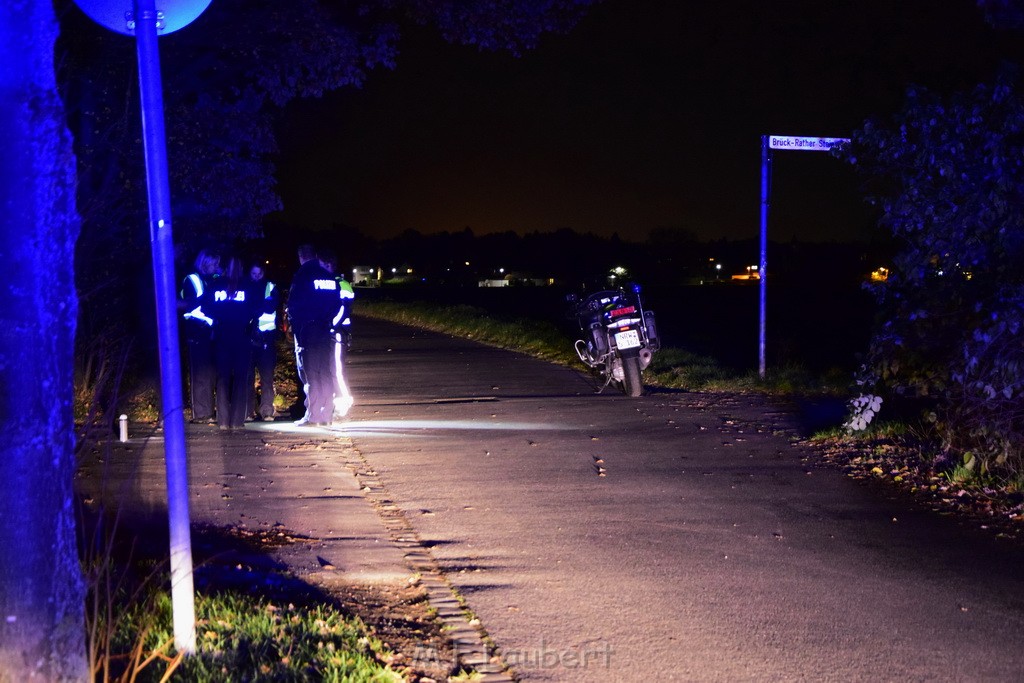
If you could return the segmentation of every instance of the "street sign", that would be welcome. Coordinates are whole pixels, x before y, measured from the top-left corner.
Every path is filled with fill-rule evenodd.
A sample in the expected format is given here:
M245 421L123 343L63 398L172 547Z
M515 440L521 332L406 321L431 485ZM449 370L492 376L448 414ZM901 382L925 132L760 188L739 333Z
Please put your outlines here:
M812 151L829 151L849 144L851 139L794 136L764 135L761 138L762 156L761 179L761 219L759 281L759 375L763 380L766 373L766 298L768 275L767 250L768 244L767 235L772 154L771 150Z
M850 138L833 138L769 135L769 148L796 151L826 151L849 144Z
M134 35L135 29L133 0L75 0L76 4L95 22L113 31L127 35ZM158 10L158 19L157 28L162 36L168 34L186 26L199 16L210 4L211 0L161 0Z

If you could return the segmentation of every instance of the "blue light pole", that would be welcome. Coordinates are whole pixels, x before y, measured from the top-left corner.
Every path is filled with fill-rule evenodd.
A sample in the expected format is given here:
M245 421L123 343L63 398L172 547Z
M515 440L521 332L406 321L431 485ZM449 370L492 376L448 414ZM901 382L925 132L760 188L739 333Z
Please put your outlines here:
M190 654L195 652L195 623L187 468L184 428L184 415L174 276L174 258L159 54L157 43L157 15L154 0L135 0L135 24L149 212L150 234L155 286L159 355L160 361L170 542L170 565L175 645L178 650Z
M166 11L157 12L154 0L76 0L79 6L94 20L112 30L136 36L151 248L154 275L163 418L170 541L170 563L174 637L176 650L188 654L195 653L195 619L186 449L174 271L174 254L159 53L157 44L158 28L166 33L191 23L209 4L210 0L160 0ZM126 11L126 2L132 2L131 11Z
M759 377L764 380L766 373L766 315L768 266L767 265L767 234L770 200L771 162L772 158L769 143L769 136L762 136L761 195L760 218L759 294L759 314L758 367Z

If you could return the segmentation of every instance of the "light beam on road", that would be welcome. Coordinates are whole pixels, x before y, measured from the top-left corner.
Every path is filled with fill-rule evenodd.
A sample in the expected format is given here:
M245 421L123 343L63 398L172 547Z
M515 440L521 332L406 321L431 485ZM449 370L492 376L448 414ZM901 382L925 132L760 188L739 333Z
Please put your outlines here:
M463 431L538 431L577 430L578 426L531 422L513 422L501 421L489 422L477 420L384 420L350 421L323 427L314 427L289 423L251 423L247 425L248 429L286 433L326 434L352 436L392 436L400 434L408 437L427 436L421 432L454 430Z

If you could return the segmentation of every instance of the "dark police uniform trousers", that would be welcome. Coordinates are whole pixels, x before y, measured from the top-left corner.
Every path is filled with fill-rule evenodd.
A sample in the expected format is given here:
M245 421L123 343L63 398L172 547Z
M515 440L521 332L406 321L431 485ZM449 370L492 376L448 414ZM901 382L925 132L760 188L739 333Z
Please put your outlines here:
M300 378L303 383L307 398L307 410L308 418L311 423L331 423L333 415L334 382L333 344L329 329L325 329L323 323L318 321L293 322Z

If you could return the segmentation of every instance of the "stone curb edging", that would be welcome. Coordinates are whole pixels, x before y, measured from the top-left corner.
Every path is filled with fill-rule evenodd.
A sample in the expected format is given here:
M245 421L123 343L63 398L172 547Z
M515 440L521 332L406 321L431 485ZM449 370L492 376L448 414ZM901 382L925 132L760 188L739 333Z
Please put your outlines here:
M516 679L512 676L483 627L470 622L466 609L456 589L446 579L436 560L424 545L400 508L391 498L377 473L358 450L349 443L342 453L346 466L352 471L363 494L370 501L388 532L393 544L403 551L405 559L411 569L419 575L430 605L436 612L451 640L458 664L465 669L476 672L482 676L476 679L485 683L513 683Z

